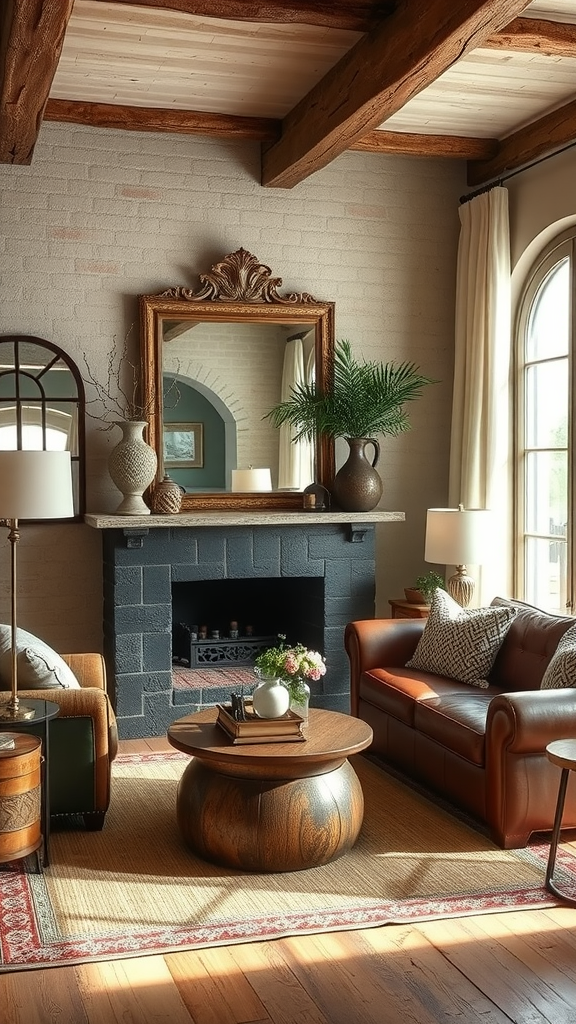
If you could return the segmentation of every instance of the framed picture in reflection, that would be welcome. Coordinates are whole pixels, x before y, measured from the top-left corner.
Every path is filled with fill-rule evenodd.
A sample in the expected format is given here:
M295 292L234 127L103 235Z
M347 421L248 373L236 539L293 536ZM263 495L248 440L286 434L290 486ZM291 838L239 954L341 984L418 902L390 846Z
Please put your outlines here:
M203 435L203 423L175 422L173 423L165 423L163 427L163 460L165 468L202 468L204 464Z

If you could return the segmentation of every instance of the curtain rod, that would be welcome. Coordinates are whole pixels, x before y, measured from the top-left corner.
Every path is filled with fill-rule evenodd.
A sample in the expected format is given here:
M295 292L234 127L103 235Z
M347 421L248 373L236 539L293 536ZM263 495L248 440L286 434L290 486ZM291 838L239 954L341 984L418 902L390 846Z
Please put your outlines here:
M310 327L305 330L294 334L290 336L285 341L289 342L293 340L303 340L306 335L313 329Z
M501 176L484 186L470 193L464 195L460 197L460 204L464 204L496 187L501 187L505 181L527 170L544 162L549 159L573 148L576 144L576 139L565 146L547 154L529 163L524 166L505 175Z

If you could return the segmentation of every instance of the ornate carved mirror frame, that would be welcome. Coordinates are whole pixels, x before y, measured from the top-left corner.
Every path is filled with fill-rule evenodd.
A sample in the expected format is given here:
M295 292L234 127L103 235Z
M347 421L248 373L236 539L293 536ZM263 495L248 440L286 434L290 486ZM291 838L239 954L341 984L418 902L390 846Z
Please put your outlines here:
M158 471L152 492L164 476L163 366L162 354L165 322L229 324L303 325L314 331L315 374L318 387L324 389L332 379L334 355L334 303L318 301L307 293L278 294L283 280L273 276L269 267L261 264L252 254L241 248L213 266L210 272L200 276L201 287L196 291L182 287L170 288L157 295L139 296L143 369L143 387L146 406L150 409L148 440L158 456ZM236 493L229 491L190 492L183 495L181 511L250 509L271 510L302 509L302 492L278 490L255 493ZM330 490L335 473L334 441L321 437L315 444L315 480ZM270 395L270 409L280 400L280 395Z

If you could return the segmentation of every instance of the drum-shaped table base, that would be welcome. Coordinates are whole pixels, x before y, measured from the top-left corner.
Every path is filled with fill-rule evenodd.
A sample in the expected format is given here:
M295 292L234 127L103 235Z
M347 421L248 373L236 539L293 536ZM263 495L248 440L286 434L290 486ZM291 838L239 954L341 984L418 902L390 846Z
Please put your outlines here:
M349 850L356 840L362 824L364 808L363 792L358 777L347 760L322 774L286 780L262 777L246 778L223 774L195 757L185 770L178 787L177 810L178 824L186 843L204 859L229 867L254 872L282 872L299 870L325 864Z

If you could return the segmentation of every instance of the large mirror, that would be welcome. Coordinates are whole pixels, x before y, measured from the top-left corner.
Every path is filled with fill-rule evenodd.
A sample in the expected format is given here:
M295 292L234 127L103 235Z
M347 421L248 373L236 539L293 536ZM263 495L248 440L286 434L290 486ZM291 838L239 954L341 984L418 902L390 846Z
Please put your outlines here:
M320 438L315 445L294 442L290 427L275 428L265 414L289 394L296 381L315 380L320 388L326 387L333 371L334 337L334 303L318 301L306 293L279 294L282 281L245 249L238 249L202 276L198 291L175 286L155 296L140 296L145 401L149 411L149 439L158 456L157 486L167 472L183 489L182 511L238 508L272 510L303 508L302 490L310 483L320 483L330 489L334 475L334 443Z

